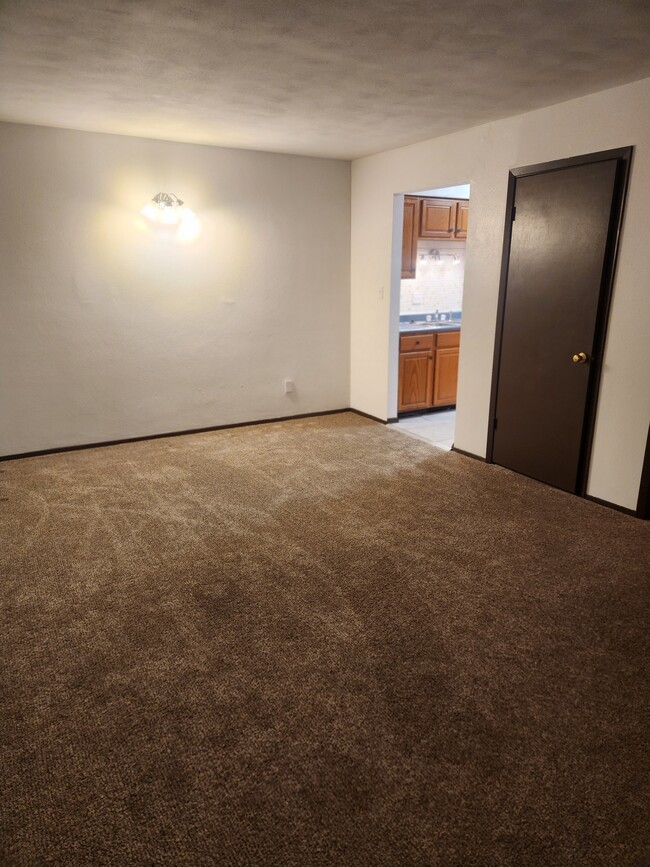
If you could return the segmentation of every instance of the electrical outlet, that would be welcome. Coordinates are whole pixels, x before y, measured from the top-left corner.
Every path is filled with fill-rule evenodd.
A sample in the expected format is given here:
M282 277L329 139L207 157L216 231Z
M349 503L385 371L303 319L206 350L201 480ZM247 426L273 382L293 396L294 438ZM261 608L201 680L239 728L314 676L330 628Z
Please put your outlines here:
M294 385L294 381L290 379L284 379L284 394L288 394L294 391L295 386Z

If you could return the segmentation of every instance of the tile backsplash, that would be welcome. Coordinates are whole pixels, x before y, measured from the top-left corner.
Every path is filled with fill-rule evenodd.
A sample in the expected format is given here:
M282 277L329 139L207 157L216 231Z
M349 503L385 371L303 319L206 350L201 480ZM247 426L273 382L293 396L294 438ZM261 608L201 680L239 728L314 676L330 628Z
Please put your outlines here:
M424 240L418 242L418 258L415 278L401 280L400 303L400 313L434 313L437 309L441 312L458 311L462 310L462 300L465 260L465 242L457 242ZM440 253L440 260L420 259L421 254L427 256L433 249ZM454 263L454 255L458 257L458 262Z

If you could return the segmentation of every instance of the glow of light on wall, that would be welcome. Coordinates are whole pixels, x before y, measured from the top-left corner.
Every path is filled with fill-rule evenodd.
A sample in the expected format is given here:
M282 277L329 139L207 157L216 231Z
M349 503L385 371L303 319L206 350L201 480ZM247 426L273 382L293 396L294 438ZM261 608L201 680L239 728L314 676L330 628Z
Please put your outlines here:
M197 202L200 218L191 212L175 224L151 220L142 213L143 189L166 188L153 177L143 177L143 170L133 170L112 176L102 204L93 208L92 217L85 222L86 242L82 246L88 253L83 262L84 285L92 281L101 297L109 297L119 306L124 298L147 300L147 316L153 315L153 309L186 316L205 309L214 310L216 303L233 305L246 295L246 287L259 276L257 269L264 266L254 254L258 237L256 225L223 202L216 205L203 178L183 178L176 188L187 188L187 198Z

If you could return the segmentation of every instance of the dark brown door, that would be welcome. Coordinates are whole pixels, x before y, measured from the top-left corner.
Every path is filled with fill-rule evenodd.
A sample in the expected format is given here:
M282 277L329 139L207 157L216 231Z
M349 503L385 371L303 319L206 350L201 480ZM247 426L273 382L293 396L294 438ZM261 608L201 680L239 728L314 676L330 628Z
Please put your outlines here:
M592 364L597 345L608 271L608 259L612 258L610 229L617 206L618 159L604 159L515 178L511 242L506 278L496 396L491 459L496 463L568 491L578 493L593 375Z

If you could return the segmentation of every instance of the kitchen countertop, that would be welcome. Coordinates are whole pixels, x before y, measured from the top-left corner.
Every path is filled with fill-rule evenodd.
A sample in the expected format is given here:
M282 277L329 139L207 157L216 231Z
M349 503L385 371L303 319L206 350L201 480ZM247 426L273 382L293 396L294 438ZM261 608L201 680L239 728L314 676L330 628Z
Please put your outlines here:
M417 324L407 323L400 323L399 329L400 334L415 333L438 332L447 332L460 330L461 326L461 322L457 321L433 322L434 321Z

